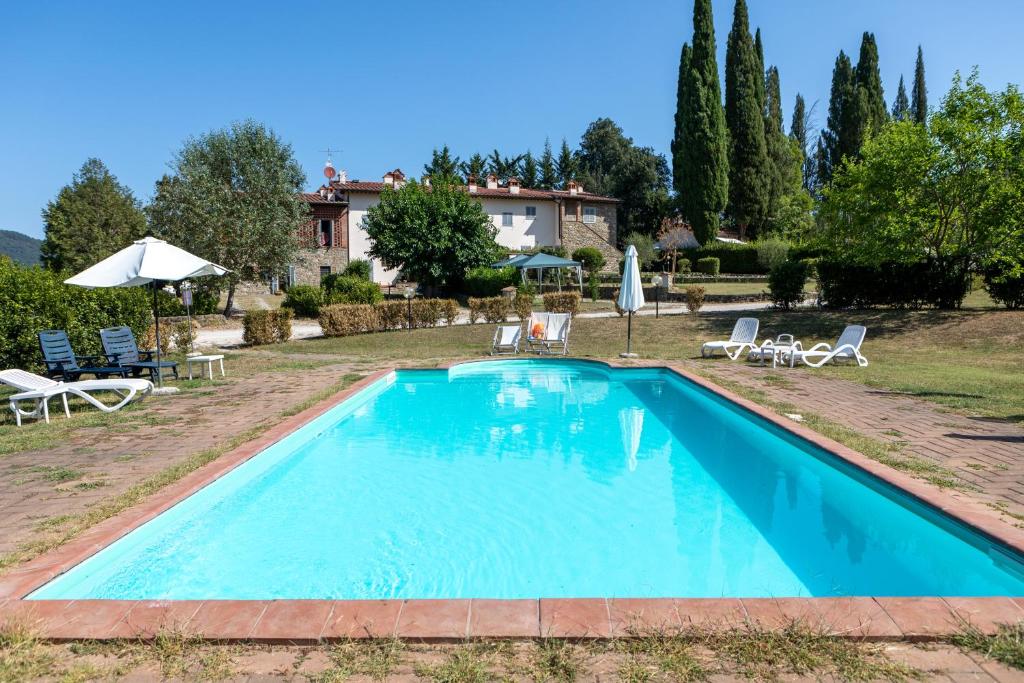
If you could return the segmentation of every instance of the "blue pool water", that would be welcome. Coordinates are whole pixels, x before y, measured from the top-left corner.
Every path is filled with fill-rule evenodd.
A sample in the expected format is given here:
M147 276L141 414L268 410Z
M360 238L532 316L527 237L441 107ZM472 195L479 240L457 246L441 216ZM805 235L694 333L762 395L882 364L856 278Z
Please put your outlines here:
M1024 574L1018 558L735 405L663 369L620 370L582 361L514 361L470 363L445 371L401 371L384 378L36 592L32 598L163 599L661 597L893 595L1024 595Z

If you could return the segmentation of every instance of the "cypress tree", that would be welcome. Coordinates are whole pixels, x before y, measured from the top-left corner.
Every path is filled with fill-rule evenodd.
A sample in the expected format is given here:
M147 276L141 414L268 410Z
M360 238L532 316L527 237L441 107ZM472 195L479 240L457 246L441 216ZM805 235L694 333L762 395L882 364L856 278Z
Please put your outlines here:
M728 40L726 59L726 118L730 132L729 201L730 212L743 238L749 225L762 221L768 214L771 169L765 139L765 118L759 92L764 86L764 74L761 70L749 29L746 0L736 0L733 24Z
M858 63L856 69L856 79L858 89L863 92L866 105L866 117L864 124L865 132L874 135L879 132L888 119L888 114L879 69L879 60L877 46L874 35L868 31L863 34Z
M539 171L537 162L529 149L523 157L521 168L521 186L527 188L536 188L539 181Z
M804 98L798 93L796 96L790 128L790 137L797 142L806 156L807 148L806 107Z
M687 110L689 98L686 90L692 80L691 71L692 50L689 43L684 43L681 52L677 83L677 106L674 121L674 133L671 145L672 161L673 188L676 193L678 202L682 207L685 188L685 161L686 125L693 114Z
M544 148L540 162L540 175L537 186L541 189L553 190L558 183L558 175L549 139L546 138Z
M907 95L903 76L901 75L898 87L897 95L894 101L892 112L892 119L899 121L907 120L910 116L910 104Z
M766 149L769 161L769 196L766 216L760 227L770 228L772 220L779 215L782 198L799 187L803 157L796 144L787 137L784 130L779 73L777 67L771 65L766 74L765 135Z
M695 0L693 18L694 31L685 85L682 89L685 99L683 128L679 146L683 156L681 165L683 189L680 199L683 214L692 226L696 237L703 245L717 237L721 215L728 199L728 140L718 72L711 0Z
M578 174L578 160L569 147L565 138L563 139L558 158L556 162L556 166L560 182L563 189L567 188L569 181L575 180Z
M818 159L817 180L818 184L828 184L831 180L834 170L838 168L844 156L855 156L860 147L860 100L854 71L851 62L845 53L841 50L834 66L826 128L822 133L822 153Z
M919 44L915 68L915 72L910 105L910 110L912 118L916 123L923 124L927 122L928 105L927 102L927 90L925 80L925 70L923 58L923 51Z
M757 70L766 78L764 54L762 38L759 26L756 30L754 40L754 49L757 62ZM762 80L758 92L759 101L762 107L765 107L766 95L766 81Z

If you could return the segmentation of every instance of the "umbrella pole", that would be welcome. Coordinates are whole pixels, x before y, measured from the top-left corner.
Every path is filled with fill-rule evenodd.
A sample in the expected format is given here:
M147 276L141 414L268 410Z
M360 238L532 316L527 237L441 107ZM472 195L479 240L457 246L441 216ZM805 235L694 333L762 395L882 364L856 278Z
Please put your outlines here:
M631 354L631 329L632 311L628 311L627 334L627 354Z
M153 308L155 323L156 351L157 363L156 371L158 388L162 388L162 377L161 358L160 327L158 310L157 291L158 290L157 281L152 281L153 301Z

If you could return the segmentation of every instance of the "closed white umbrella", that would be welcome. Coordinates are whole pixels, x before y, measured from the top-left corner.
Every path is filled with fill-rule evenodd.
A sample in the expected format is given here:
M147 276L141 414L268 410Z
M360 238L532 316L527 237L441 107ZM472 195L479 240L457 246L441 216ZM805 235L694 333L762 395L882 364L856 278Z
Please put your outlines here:
M157 305L157 292L160 282L174 282L194 277L213 275L220 276L228 272L226 268L203 259L164 241L151 237L145 237L67 280L64 283L88 288L141 286L151 284L153 292L153 310L156 327L158 382L162 387L162 374L159 370L160 356L160 332Z
M619 356L630 358L637 356L631 352L631 320L633 312L637 311L644 306L645 302L636 249L634 245L629 245L625 254L625 261L618 302L619 308L628 312L627 337L627 351Z

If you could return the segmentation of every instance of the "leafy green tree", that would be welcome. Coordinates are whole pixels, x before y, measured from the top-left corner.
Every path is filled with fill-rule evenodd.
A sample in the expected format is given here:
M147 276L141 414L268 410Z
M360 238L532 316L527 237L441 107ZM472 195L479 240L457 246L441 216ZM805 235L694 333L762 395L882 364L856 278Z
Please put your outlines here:
M539 171L537 161L529 150L523 156L523 160L521 166L521 183L524 188L537 188L539 180Z
M930 115L927 127L908 120L893 123L865 144L860 159L850 162L837 172L831 187L826 189L822 210L824 243L849 262L872 265L885 261L916 262L927 256L967 278L987 260L1013 249L1024 240L1024 98L1014 85L999 93L985 90L975 70L964 84L958 73L939 110Z
M258 280L269 275L282 272L293 259L299 246L299 235L309 224L308 206L298 198L306 179L289 145L262 125L249 120L187 140L172 164L173 174L157 182L155 198L147 209L153 233L231 270L223 279L228 287L225 314L231 310L235 291L239 283Z
M915 68L915 72L910 105L910 109L912 118L916 123L924 125L927 121L928 115L927 90L925 79L925 69L923 57L923 50L919 44Z
M684 101L680 107L682 125L675 148L681 156L677 165L680 211L693 228L696 239L705 245L717 236L722 213L728 198L729 176L729 145L725 117L721 102L721 92L717 61L711 0L695 0L693 18L693 43L689 51L685 45L681 61L683 81L679 89Z
M658 260L658 253L655 247L655 241L653 237L644 233L633 232L626 235L623 241L624 246L633 245L637 251L638 264L641 270L645 271L649 270L653 263Z
M460 164L460 159L456 156L453 157L447 145L444 145L440 151L435 148L432 153L432 158L430 163L424 165L424 174L434 178L457 178Z
M63 187L56 198L48 203L42 213L45 224L45 236L41 248L41 258L45 267L57 271L80 271L111 255L145 235L146 221L139 203L129 188L118 183L116 178L99 159L89 158L73 177L71 184Z
M558 172L555 163L549 139L545 139L544 149L541 157L539 174L538 187L542 189L550 190L555 188L558 183Z
M898 87L897 94L893 104L892 113L892 119L899 121L910 119L910 106L905 87L903 75L901 75Z
M619 234L634 231L654 234L669 211L669 172L666 158L645 147L637 147L615 122L606 117L591 123L583 134L576 157L579 165L579 178L587 191L614 197L623 201L618 207Z
M725 115L730 134L729 195L729 210L743 239L749 226L763 221L769 212L771 166L766 145L763 106L760 91L763 86L764 78L749 30L746 0L736 0L732 29L729 35L726 56L726 92Z
M576 156L569 147L567 142L564 137L556 163L556 168L560 183L563 189L566 187L569 181L576 180L578 176L578 160Z
M487 172L494 175L498 178L499 183L507 183L508 179L512 177L519 177L521 174L521 164L525 155L520 154L512 157L502 156L496 148L487 158Z
M866 116L864 120L864 137L877 134L888 120L888 111L886 106L879 68L879 59L876 41L874 35L866 31L863 35L856 71L857 88L861 92L864 99L866 110Z
M606 260L601 251L594 247L581 247L572 252L571 259L581 263L584 270L589 274L593 274L598 272L604 267Z
M371 242L370 255L380 259L387 269L400 269L412 280L432 287L457 287L462 283L467 270L488 264L501 257L502 250L495 241L497 230L480 204L467 193L451 183L434 183L428 193L419 183L411 182L396 190L385 188L378 204L370 208L364 220L365 230Z
M468 160L459 163L459 169L462 175L463 180L468 183L470 176L475 177L478 182L483 182L487 167L487 159L478 153L474 153Z

